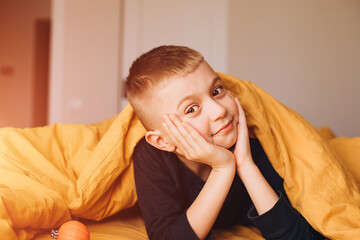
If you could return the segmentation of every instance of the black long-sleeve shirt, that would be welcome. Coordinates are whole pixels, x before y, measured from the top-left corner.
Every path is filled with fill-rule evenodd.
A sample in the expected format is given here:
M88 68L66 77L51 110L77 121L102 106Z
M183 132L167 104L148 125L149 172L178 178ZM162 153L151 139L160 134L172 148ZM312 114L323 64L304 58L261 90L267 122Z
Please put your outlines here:
M136 147L133 155L135 180L139 204L145 223L149 239L198 239L187 219L186 212L200 192L205 182L183 164L176 154L159 150L152 146L142 139ZM283 187L283 180L275 171L257 139L250 139L250 144L253 160L273 189L279 193L280 198L273 208L259 216L256 211L244 185L236 173L231 187L213 227L225 228L235 224L247 225L254 224L266 239L288 239L325 239L322 235L315 231L303 217L290 205ZM212 239L211 231L206 239Z

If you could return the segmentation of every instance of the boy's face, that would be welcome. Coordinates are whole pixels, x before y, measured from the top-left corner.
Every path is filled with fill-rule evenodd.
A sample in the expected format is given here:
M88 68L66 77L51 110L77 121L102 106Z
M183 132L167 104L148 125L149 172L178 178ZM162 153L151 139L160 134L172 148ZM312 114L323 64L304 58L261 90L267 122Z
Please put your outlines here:
M224 87L220 79L206 61L202 61L196 70L183 77L176 77L165 82L159 86L154 92L153 100L154 100L152 110L159 114L160 118L165 113L171 113L175 114L183 121L187 122L194 128L209 142L222 147L229 148L236 143L237 135L238 112L236 103L231 95ZM165 130L161 129L162 136L168 140Z

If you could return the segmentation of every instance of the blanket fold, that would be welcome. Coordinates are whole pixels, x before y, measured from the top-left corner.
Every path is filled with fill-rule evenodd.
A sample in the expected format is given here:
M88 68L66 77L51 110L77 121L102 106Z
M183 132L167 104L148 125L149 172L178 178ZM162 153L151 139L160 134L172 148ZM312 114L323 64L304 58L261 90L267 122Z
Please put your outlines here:
M133 206L136 202L136 196L131 158L135 145L145 135L145 130L134 114L131 107L127 106L120 114L108 120L95 124L58 124L37 128L18 129L10 128L0 128L0 235L5 239L30 239L39 231L57 227L71 218L82 218L99 221L120 211ZM226 87L231 90L234 96L238 97L245 111L250 133L258 138L275 169L284 180L284 186L292 205L305 217L314 228L330 239L360 239L360 138L335 138L328 140L322 137L316 129L297 113L282 104L251 82L243 81L228 75L219 73Z

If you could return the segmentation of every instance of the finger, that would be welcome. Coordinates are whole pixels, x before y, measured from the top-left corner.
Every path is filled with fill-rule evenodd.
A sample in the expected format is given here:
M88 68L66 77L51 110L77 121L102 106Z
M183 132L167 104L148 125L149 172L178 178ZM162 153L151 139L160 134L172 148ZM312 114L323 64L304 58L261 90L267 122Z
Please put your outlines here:
M202 152L203 156L209 156L214 151L214 147L216 144L214 143L212 138L207 139L202 135L188 123L183 123L185 128L186 128L194 140L195 142L194 147L195 151L200 152Z
M179 139L180 141L181 135L179 129L177 127L170 118L168 114L165 114L163 117L164 121L163 123L164 127L169 135L172 139L175 142L173 143L178 143Z
M189 158L192 159L198 159L202 157L207 154L208 151L209 153L209 144L198 131L189 124L185 122L183 122L175 115L170 115L170 119L173 121L174 125L178 128L180 133L182 137L181 141L185 141L181 143L187 153Z
M238 99L238 98L235 97L234 99L237 106L239 113L239 117L240 115L243 116L244 115L244 111Z
M191 137L193 141L194 141L199 144L204 144L206 142L207 144L207 142L203 136L195 129L188 123L186 122L182 122L183 127L185 128Z
M170 119L173 121L174 125L178 128L179 132L181 135L184 142L183 144L188 148L188 151L192 151L192 153L194 153L199 150L199 141L202 140L198 137L202 137L191 125L185 122L183 122L175 115L170 115ZM195 134L193 133L197 133L197 135Z
M163 123L164 127L164 128L166 131L169 139L174 146L175 148L173 152L184 156L188 154L187 153L185 149L183 147L178 141L175 137L174 135L169 128L165 123Z
M178 137L177 136L181 135L176 127L169 118L169 116L168 114L164 114L163 117L164 123L163 121L163 126L167 133L170 139L175 145L179 145L178 141Z
M238 99L239 98L235 98L235 101L238 109L239 115L238 114L239 118L238 129L238 134L244 134L245 138L246 136L247 138L248 132L247 126L245 113Z
M172 123L176 128L178 131L180 137L184 139L187 139L189 136L189 132L188 134L187 129L185 129L182 123L183 123L175 114L171 114L170 113L169 118Z
M185 129L179 125L182 125L178 122L181 120L173 120L174 118L173 116L166 114L163 116L164 120L164 129L166 126L166 130L171 140L178 149L185 155L190 154L191 152L191 147L188 143L186 139L186 133L184 133Z
M241 106L239 101L238 98L235 98L235 100L238 110L239 121L241 120L243 120L241 121L246 123L246 119L244 110L243 110L242 106Z
M187 122L183 122L182 124L183 126L187 131L191 137L189 140L191 145L193 146L194 151L208 151L208 148L210 143L194 128L188 123Z
M236 98L235 97L235 101L238 108L239 114L238 132L238 136L237 141L235 147L234 153L237 160L237 164L241 165L242 161L243 160L247 158L249 156L251 156L249 142L249 135L247 126L245 113L238 99Z

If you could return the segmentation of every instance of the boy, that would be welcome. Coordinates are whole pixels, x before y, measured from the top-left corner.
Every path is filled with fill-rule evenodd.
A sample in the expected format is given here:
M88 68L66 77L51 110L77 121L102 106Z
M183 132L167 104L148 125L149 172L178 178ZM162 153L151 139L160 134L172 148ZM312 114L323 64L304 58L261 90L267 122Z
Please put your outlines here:
M147 130L145 137L138 144L133 154L135 179L139 203L150 239L212 239L211 231L212 227L226 227L236 224L255 224L260 230L263 236L268 239L325 239L313 229L300 214L289 205L286 194L282 185L283 181L272 167L258 140L249 138L244 111L238 101L224 87L220 79L204 59L200 53L187 47L173 46L160 46L140 56L131 66L126 84L127 97L136 114Z

